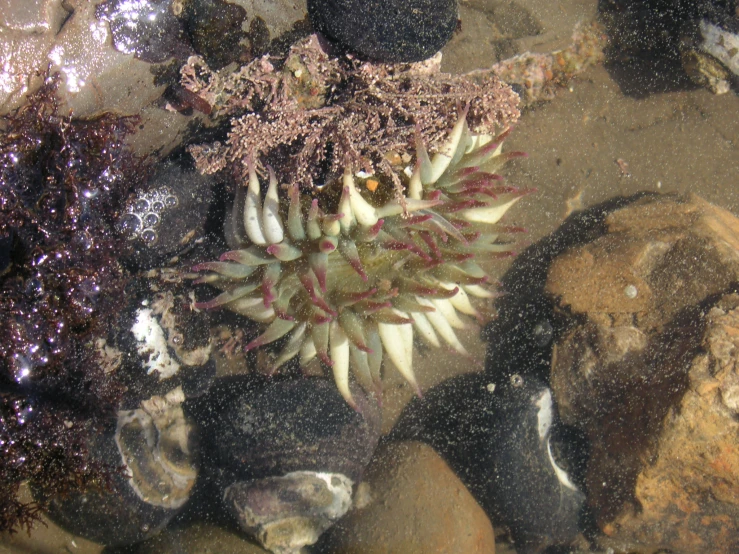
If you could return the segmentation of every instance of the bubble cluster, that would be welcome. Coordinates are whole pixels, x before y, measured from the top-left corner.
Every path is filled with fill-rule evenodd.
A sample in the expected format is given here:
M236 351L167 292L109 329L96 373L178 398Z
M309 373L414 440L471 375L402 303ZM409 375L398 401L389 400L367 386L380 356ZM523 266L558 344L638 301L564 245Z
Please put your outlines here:
M158 229L161 223L163 214L167 209L171 209L178 205L179 201L170 188L165 186L146 192L139 193L128 205L126 211L118 221L118 228L129 240L140 239L149 246L154 245L158 239Z

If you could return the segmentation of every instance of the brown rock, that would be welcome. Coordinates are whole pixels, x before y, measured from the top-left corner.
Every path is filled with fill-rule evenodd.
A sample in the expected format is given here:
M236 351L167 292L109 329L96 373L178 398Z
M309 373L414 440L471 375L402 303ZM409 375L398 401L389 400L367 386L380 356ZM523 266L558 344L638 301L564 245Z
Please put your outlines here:
M386 445L378 450L366 473L371 498L365 507L353 510L333 528L327 532L322 552L337 554L385 554L389 553L420 554L443 553L494 554L495 548L493 529L489 519L454 473L432 448L422 443L403 442Z
M168 528L155 537L131 548L134 554L269 554L269 552L256 544L250 542L248 538L240 532L204 522L198 522L188 526L179 528Z
M606 234L590 243L566 252L553 262L545 290L557 298L559 311L570 320L569 329L554 345L551 382L563 420L584 430L592 443L586 476L590 505L605 536L600 545L637 551L665 548L679 552L735 552L739 547L739 322L739 295L722 296L739 282L739 219L693 195L686 197L647 197L608 216Z

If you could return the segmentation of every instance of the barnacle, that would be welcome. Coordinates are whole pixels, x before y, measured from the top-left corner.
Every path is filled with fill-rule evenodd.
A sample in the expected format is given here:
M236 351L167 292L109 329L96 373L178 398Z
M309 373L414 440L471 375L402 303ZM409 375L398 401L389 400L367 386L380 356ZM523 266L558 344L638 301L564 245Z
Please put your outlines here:
M213 299L195 304L201 309L226 308L267 325L263 333L245 347L249 350L288 337L272 364L275 369L299 354L303 365L316 357L332 369L337 387L349 405L355 405L349 389L349 368L363 387L379 392L380 368L385 354L414 389L420 393L413 369L413 340L416 335L431 346L439 347L443 341L462 355L467 352L454 331L467 326L465 316L480 317L469 297L491 298L488 277L474 258L510 255L511 243L500 238L508 229L497 224L501 218L527 191L505 186L497 172L509 159L522 153L500 151L507 131L498 136L472 135L466 123L466 112L461 115L440 150L431 159L421 139L417 136L415 169L404 175L404 194L389 182L368 182L347 166L341 178L323 188L312 200L295 185L289 187L286 207L274 172L269 167L269 183L263 199L254 161L248 161L249 182L238 189L231 219L231 237L244 247L223 254L218 262L201 263L192 270L208 273L197 278L224 290Z

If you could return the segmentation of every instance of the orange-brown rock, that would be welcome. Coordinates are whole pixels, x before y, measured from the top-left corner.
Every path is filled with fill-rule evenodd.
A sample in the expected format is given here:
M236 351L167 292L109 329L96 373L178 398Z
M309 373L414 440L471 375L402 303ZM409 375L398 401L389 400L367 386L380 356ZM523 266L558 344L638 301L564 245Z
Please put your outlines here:
M415 442L400 442L380 447L368 469L365 482L369 484L370 498L366 506L352 511L327 532L321 552L336 554L430 554L437 553L494 554L495 546L493 528L486 514L441 457L430 446Z
M607 233L591 242L566 252L553 262L545 290L556 299L558 312L570 319L569 328L557 341L553 351L551 382L564 421L585 431L592 445L586 474L589 502L602 533L599 546L645 553L661 548L682 553L739 552L739 295L735 294L739 280L739 219L693 195L686 197L647 197L615 212L606 219Z

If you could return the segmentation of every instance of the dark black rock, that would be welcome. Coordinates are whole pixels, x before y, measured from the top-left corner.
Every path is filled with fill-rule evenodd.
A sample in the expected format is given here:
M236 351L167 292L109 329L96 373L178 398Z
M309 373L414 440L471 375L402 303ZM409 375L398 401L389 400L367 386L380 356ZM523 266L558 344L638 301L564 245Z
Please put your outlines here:
M190 404L195 417L203 428L205 460L208 466L221 472L221 480L224 487L238 481L284 475L294 471L313 471L342 473L356 482L369 461L379 438L380 414L376 403L359 390L352 390L361 412L353 411L339 394L333 382L321 379L301 378L296 380L270 379L253 376L239 376L218 381L205 396Z
M0 276L6 273L9 269L12 262L11 257L11 253L13 246L13 231L11 229L0 232Z
M371 61L386 62L412 62L427 59L436 53L448 42L457 26L458 18L457 0L308 0L308 10L314 28L345 49Z
M585 498L553 455L557 451L551 437L558 418L550 390L534 378L513 374L493 380L483 374L470 374L451 379L432 389L422 399L412 402L403 413L391 435L391 439L425 441L435 448L449 463L496 524L501 523L509 527L518 552L538 552L549 545L565 545L578 535L581 509Z
M242 27L247 15L243 7L224 0L189 0L184 6L182 16L192 44L197 53L203 57L212 69L217 70L232 62L237 61L241 58L248 59L250 52L248 36Z
M172 162L164 162L152 178L146 190L141 190L127 202L125 212L120 217L117 223L119 232L133 242L134 252L130 260L140 269L159 267L176 255L180 255L196 246L202 240L213 197L214 179Z

